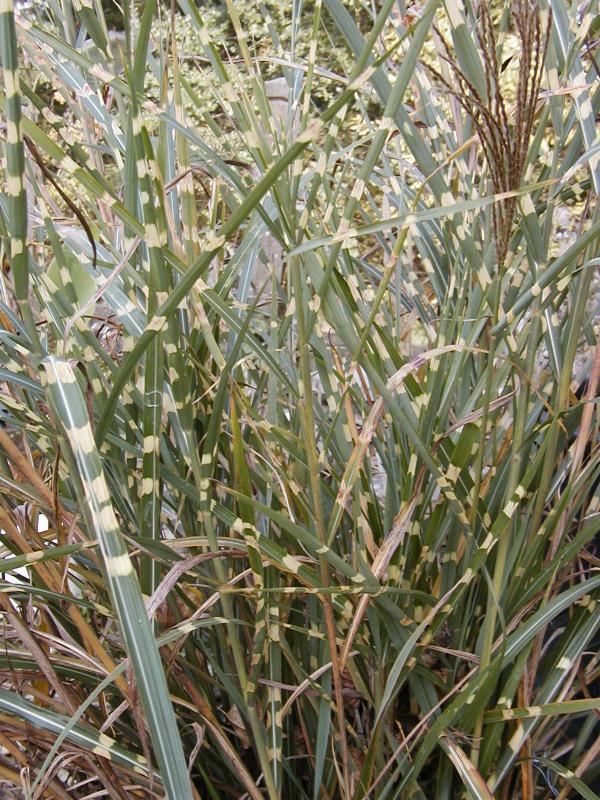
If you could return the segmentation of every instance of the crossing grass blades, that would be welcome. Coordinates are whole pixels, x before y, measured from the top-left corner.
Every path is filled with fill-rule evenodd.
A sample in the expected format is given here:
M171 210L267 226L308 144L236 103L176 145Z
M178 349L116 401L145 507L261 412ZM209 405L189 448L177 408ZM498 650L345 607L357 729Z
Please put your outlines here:
M0 681L0 795L31 798L276 798L365 800L598 798L600 783L599 619L598 283L600 156L598 133L598 3L433 0L409 7L395 0L266 3L258 17L253 3L123 3L122 8L99 2L3 3L0 7L2 149L0 324L0 525L2 546Z

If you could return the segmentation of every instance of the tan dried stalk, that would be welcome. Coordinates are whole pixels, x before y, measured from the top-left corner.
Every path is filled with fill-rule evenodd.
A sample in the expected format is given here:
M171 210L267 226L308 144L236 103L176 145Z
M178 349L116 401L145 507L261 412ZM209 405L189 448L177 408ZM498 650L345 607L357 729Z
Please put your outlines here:
M552 20L552 11L548 12L544 30L540 10L535 0L513 0L511 6L512 25L519 41L518 56L518 68L514 111L509 108L501 80L503 69L501 50L493 23L490 0L484 0L480 6L480 16L476 34L483 65L486 85L486 95L482 95L461 69L455 56L439 30L437 32L444 49L442 57L449 65L456 79L452 84L432 65L427 66L442 85L450 91L471 119L482 147L490 174L495 195L513 192L520 188L526 165L527 154L537 111L537 106ZM505 263L517 201L515 196L499 200L492 208L492 213L498 263L500 267Z

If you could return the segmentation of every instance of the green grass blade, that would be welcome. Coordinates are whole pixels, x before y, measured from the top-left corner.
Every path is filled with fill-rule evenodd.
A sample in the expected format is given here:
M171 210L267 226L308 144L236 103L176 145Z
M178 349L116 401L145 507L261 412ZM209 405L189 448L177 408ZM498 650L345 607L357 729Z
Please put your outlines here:
M83 396L74 373L66 361L49 356L44 363L49 396L71 451L84 491L83 503L91 529L99 542L109 584L131 660L150 730L166 792L170 800L181 800L192 797L189 780L178 731L157 647L145 609L138 581L115 516L98 452L96 448Z

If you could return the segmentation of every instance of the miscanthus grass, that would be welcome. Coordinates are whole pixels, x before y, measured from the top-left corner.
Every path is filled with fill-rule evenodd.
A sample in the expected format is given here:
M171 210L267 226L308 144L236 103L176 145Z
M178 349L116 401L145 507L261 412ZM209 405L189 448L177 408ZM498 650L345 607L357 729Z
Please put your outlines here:
M598 628L599 504L597 286L600 169L597 1L423 2L290 1L285 29L259 4L224 3L227 37L205 25L204 4L124 3L105 18L100 0L0 2L2 140L0 358L0 526L1 532L0 791L30 798L296 798L320 800L598 797L600 754ZM574 234L559 248L557 217L570 208ZM259 9L268 36L256 39L247 18Z

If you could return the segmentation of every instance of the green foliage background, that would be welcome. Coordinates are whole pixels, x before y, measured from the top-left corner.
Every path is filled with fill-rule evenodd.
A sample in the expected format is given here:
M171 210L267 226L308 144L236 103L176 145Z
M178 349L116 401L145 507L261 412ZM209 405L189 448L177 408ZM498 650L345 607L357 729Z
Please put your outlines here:
M0 3L2 145L0 391L6 425L0 429L0 522L2 554L0 680L0 778L27 797L196 798L501 798L598 797L598 555L599 503L597 291L600 168L597 4L440 1L405 8L402 2L233 3L124 4L125 30L115 35L105 2L65 0L39 5Z

